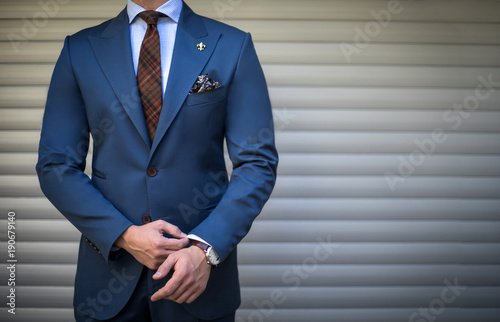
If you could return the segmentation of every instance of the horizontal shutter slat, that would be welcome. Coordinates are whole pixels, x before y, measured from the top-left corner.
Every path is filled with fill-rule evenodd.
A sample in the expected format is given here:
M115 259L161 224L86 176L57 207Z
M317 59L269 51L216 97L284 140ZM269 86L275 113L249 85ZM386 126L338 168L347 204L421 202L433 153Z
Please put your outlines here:
M484 264L495 265L500 265L500 247L498 243L385 243L329 243L327 236L319 236L322 243L256 243L244 242L239 247L239 263L243 265L250 264L273 264L277 265L286 264L300 264L304 259L314 256L314 252L323 249L332 255L321 264L469 264L480 265ZM74 242L24 242L18 241L17 247L20 260L25 264L69 264L76 263L78 243ZM6 247L6 242L0 242L0 247ZM5 255L0 253L0 258L5 261Z
M251 231L245 238L245 242L315 242L319 236L331 236L330 241L335 242L500 242L500 221L476 221L472 222L454 221L386 221L382 220L370 221L326 221L290 220L286 221L278 220L260 220L255 222ZM18 240L25 242L48 241L79 241L80 233L66 220L27 220L17 219L16 226ZM6 232L6 221L2 220L0 226ZM6 240L6 233L0 233L0 238ZM477 235L476 231L481 231L481 236Z
M351 20L375 20L370 11L377 11L387 8L387 2L382 0L359 0L354 2L346 0L327 1L321 0L309 0L306 4L299 0L256 0L249 2L242 2L222 3L222 9L226 3L227 10L220 10L221 4L217 7L211 2L200 0L188 0L187 3L196 9L197 13L219 19L272 19L276 20L285 19L316 19L321 20L328 19ZM404 8L393 20L398 21L409 21L484 22L500 22L500 19L496 13L500 11L500 4L492 0L475 2L464 0L453 1L453 6L461 10L450 10L450 5L448 1L425 1L423 6L421 2L405 2L399 6L399 9ZM108 18L113 17L126 6L121 0L109 0L104 2L94 0L83 2L70 2L60 5L57 11L57 18ZM40 9L36 0L24 0L19 3L5 3L4 8L0 13L0 18L21 18ZM97 6L99 6L99 10L91 10Z
M498 65L498 58L500 54L500 46L484 45L429 44L373 44L358 54L349 57L352 64L390 65L409 65L466 66L493 66ZM258 42L258 35L254 39L256 48L260 61L264 64L344 64L346 59L342 43L336 42L314 42L310 40L299 42L283 42L283 39L276 39L272 42ZM30 42L22 44L22 50L15 52L10 42L0 42L0 64L8 63L13 64L26 63L30 65L34 63L46 63L55 64L62 48L64 35L58 41ZM3 65L4 72L8 72L9 68Z
M459 112L451 113L428 110L421 111L413 110L398 111L390 110L318 110L306 109L280 110L278 107L275 111L275 122L277 128L285 127L287 131L418 131L432 131L437 128L445 128L451 132L497 132L500 128L500 111L477 111L467 117L467 122L457 123L455 118L459 117ZM13 109L0 109L0 130L40 130L42 124L43 110L30 108L26 109L17 108ZM325 118L333 121L324 123Z
M445 111L453 108L453 104L463 101L468 95L474 95L474 88L470 89L405 88L396 88L340 87L301 87L298 91L297 87L275 86L270 86L269 90L273 107L283 113L289 109L302 109L306 108L315 109L416 109L424 110L429 109L440 109ZM48 86L0 86L0 108L44 108ZM481 101L480 110L500 110L500 91L496 90L491 94L487 100ZM400 100L404 96L404 105Z
M457 277L461 284L471 286L500 286L500 266L496 265L330 265L320 264L315 269L314 274L310 274L307 278L301 281L301 286L389 286L406 285L410 286L429 285L437 285L442 284L444 279L452 279ZM19 264L17 268L19 285L28 286L73 286L77 266L73 264L64 265L38 264ZM240 265L239 269L240 275L240 282L242 286L283 286L283 276L289 276L295 270L293 265ZM1 279L8 279L9 270L1 270L0 275Z
M302 287L300 293L290 287L284 287L279 289L286 300L280 307L285 308L293 308L299 305L305 308L370 308L383 306L398 307L406 307L410 305L425 306L440 294L445 284L440 287L330 287ZM16 291L18 306L41 307L54 307L67 308L72 306L72 297L73 291L71 287L37 287L19 286ZM500 298L500 287L465 287L455 301L448 303L448 307L488 307L494 305ZM242 301L241 308L254 308L253 302L267 299L275 288L257 287L242 287ZM0 290L6 292L7 286L0 286ZM303 298L309 298L313 300L304 303ZM108 299L103 294L102 303ZM98 302L100 297L95 297ZM448 281L453 285L453 281Z
M407 163L412 163L400 155L370 154L358 153L354 154L334 153L317 154L313 153L306 155L298 153L281 153L280 158L279 175L383 175L387 171L398 172L403 165L408 167ZM414 175L461 176L500 176L500 156L496 155L427 155L423 164L414 167ZM34 175L37 158L37 153L0 153L0 172L6 175ZM90 174L91 162L88 162L86 172Z
M388 176L310 176L306 177L300 176L282 176L276 185L273 193L274 197L316 198L351 197L389 197L452 198L500 198L500 177L434 177L415 176L406 178L396 174ZM38 179L34 176L21 176L0 176L0 197L14 197L22 193L24 196L41 197L42 193L38 183Z
M426 132L401 132L396 135L389 132L351 132L341 131L337 132L327 131L316 132L310 131L301 131L291 132L276 132L278 150L282 153L399 153L410 154L415 151L444 154L500 154L500 133L445 133L438 136L439 141L446 139L443 143L432 143L432 133ZM39 131L0 131L0 153L7 152L34 152L38 150ZM418 146L415 141L420 142Z
M254 19L225 19L224 22L246 31L251 31L254 41L261 42L341 42L351 43L358 32L366 27L366 21L328 20L306 20L302 19L282 20L263 20L258 18ZM407 43L410 38L412 43L434 44L500 44L500 27L496 24L477 22L473 23L461 22L442 22L438 21L423 23L416 21L393 21L385 27L384 32L371 40L371 44L384 43ZM97 25L102 22L102 19L88 18L80 18L68 19L58 16L58 19L53 19L36 33L30 34L30 40L39 42L44 41L60 42L62 47L62 41L66 36L77 32L85 28ZM22 36L23 19L12 20L0 20L0 41L9 41L9 35L16 34ZM30 46L41 46L39 48L48 48L42 43L34 44L27 41L19 46L19 55L30 55L36 62L38 58L29 53ZM10 54L15 52L13 43L0 44L0 48L5 48L3 52ZM56 51L55 46L50 51Z
M459 199L445 198L317 198L280 198L274 197L269 200L262 214L258 216L256 220L388 220L500 220L500 199L483 199L463 198ZM20 219L61 219L65 218L43 197L37 198L0 198L0 211L6 213L14 209L18 214Z

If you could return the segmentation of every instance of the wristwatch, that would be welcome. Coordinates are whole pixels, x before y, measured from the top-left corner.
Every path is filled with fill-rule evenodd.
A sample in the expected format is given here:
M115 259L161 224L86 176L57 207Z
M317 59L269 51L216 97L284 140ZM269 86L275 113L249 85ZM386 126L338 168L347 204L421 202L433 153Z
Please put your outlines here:
M213 247L205 243L204 243L197 240L193 241L192 246L196 246L200 248L205 252L206 260L207 264L211 265L212 266L217 266L220 262L220 258L219 256Z

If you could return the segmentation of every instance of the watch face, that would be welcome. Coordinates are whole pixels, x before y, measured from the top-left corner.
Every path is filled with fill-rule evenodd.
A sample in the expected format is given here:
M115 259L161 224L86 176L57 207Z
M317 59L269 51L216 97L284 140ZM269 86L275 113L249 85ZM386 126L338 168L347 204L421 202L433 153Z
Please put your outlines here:
M212 265L217 265L220 263L220 259L218 255L215 250L211 247L206 251L207 259L210 263Z

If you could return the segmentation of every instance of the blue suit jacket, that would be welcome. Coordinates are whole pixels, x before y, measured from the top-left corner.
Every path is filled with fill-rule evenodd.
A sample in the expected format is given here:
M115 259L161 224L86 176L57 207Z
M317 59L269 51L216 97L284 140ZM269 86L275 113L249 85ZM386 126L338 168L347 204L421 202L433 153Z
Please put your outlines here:
M247 233L274 188L278 158L274 143L272 115L265 79L249 34L215 21L197 15L184 3L179 23L170 73L158 128L153 143L149 140L133 68L128 18L125 9L115 18L66 38L63 49L54 71L47 99L39 150L37 171L43 192L56 207L81 233L74 301L75 311L100 319L109 319L121 310L131 296L143 267L125 250L111 251L114 242L130 224L141 225L143 215L149 215L154 220L162 219L179 227L182 231L200 236L215 248L224 262L213 270L206 291L193 303L184 306L202 319L213 319L234 311L240 304L236 254L236 245ZM224 86L208 92L188 94L198 76L207 73ZM93 139L92 179L83 173L89 142L89 132ZM229 182L224 161L224 138L234 169ZM156 176L149 176L147 170L152 167L158 170ZM195 47L201 41L207 46L203 52ZM156 287L162 287L167 280L161 280Z

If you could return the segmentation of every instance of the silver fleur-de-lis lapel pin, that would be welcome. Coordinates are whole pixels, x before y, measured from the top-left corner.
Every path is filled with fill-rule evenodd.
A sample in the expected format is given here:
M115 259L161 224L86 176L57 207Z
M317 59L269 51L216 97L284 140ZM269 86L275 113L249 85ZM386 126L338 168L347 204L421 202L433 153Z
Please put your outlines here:
M197 49L201 52L201 51L205 50L206 46L203 42L200 42L200 43L196 45Z

